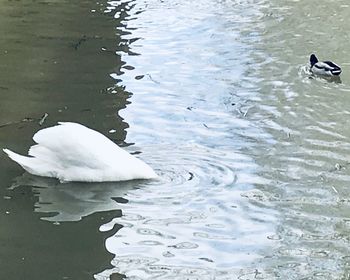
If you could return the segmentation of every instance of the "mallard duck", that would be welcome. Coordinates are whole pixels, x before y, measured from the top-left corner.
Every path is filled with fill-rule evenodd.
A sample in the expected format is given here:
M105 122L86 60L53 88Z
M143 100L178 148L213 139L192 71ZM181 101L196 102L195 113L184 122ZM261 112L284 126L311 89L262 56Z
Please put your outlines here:
M76 181L91 182L118 181L123 181L135 179L148 179L157 178L157 175L151 167L139 159L128 153L106 137L100 133L77 123L67 122L59 122L58 125L40 130L33 136L33 140L38 143L30 148L27 156L20 155L8 149L2 149L6 154L28 172L34 175L57 178L62 182Z
M311 54L310 59L311 69L310 67L311 72L317 75L330 76L338 76L340 75L342 71L340 67L336 64L330 61L322 61L322 62L318 60L315 54Z

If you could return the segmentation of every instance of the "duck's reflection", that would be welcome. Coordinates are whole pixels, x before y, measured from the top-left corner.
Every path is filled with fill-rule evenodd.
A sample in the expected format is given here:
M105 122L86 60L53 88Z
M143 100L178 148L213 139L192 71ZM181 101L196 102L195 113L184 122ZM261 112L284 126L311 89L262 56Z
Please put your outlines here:
M311 74L309 77L311 79L317 79L321 81L325 81L329 83L332 83L341 84L342 82L341 78L338 76L324 76Z
M80 220L84 217L92 214L98 212L120 209L120 203L125 203L128 201L125 197L128 191L132 189L138 188L143 181L107 182L109 183L85 183L73 182L61 184L58 180L49 178L35 176L25 173L17 178L11 188L15 188L21 186L29 186L33 187L33 191L39 199L35 204L35 211L42 213L51 213L53 216L41 218L46 220L58 222L65 221L76 221Z

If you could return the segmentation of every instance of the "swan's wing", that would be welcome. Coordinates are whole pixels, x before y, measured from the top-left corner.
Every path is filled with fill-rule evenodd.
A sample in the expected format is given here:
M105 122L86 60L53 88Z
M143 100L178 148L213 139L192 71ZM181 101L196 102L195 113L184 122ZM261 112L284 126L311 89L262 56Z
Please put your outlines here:
M70 165L81 165L83 162L85 166L93 168L102 168L107 165L114 163L117 155L119 159L125 154L130 155L120 148L105 136L98 132L76 123L63 122L56 126L43 129L37 132L33 137L33 140L39 144L34 146L29 150L29 155L37 157L48 157L67 164Z

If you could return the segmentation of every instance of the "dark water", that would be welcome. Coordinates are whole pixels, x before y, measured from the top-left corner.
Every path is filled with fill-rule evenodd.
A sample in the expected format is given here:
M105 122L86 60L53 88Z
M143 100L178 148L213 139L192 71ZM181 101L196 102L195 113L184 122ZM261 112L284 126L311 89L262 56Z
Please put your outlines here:
M0 279L120 279L124 276L133 279L349 279L349 236L350 225L348 139L349 70L350 60L346 47L349 35L348 5L346 1L172 1L101 1L99 2L43 1L3 1L0 11L0 60L0 126L0 145L25 153L31 143L30 137L40 128L38 123L44 112L49 114L43 126L49 126L63 120L77 121L100 131L153 166L162 179L158 181L141 181L99 184L68 183L63 185L54 180L29 176L1 154L0 253ZM342 65L341 81L331 81L310 76L307 69L308 57L311 52Z

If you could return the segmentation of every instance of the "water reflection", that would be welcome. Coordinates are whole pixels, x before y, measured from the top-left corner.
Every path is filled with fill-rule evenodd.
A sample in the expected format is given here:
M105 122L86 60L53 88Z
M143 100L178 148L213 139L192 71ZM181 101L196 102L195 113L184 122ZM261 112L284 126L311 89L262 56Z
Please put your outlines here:
M255 59L255 66L250 78L257 77L261 79L255 83L261 88L258 94L264 97L247 116L271 134L278 142L263 152L259 149L254 158L260 166L265 166L264 177L273 180L273 184L269 183L263 192L279 197L273 203L274 207L280 214L280 221L276 233L281 239L279 245L267 254L270 258L261 262L264 268L275 272L275 278L294 279L291 273L298 279L341 279L348 273L341 259L349 255L348 247L343 239L347 232L339 228L348 214L348 205L344 207L341 197L347 194L348 171L340 166L347 166L347 157L349 145L347 140L349 132L343 118L350 113L343 102L347 103L349 87L347 82L349 77L345 71L341 77L343 82L310 76L305 64L311 51L318 49L325 55L338 57L344 66L349 58L340 47L344 39L343 32L349 27L345 12L341 6L348 4L332 1L322 4L315 9L316 1L304 2L272 1L268 8L263 9L264 13L273 13L273 17L264 18L265 26L261 31L261 41L255 43L254 48L259 50L259 59ZM320 47L319 43L330 37L328 26L332 29L332 41ZM330 13L338 19L331 22Z
M72 182L61 184L58 180L49 178L35 176L25 173L17 178L10 188L13 189L22 186L32 187L34 194L38 197L38 201L34 204L35 212L52 214L48 217L45 216L41 219L58 222L71 221L78 221L87 216L97 212L104 212L119 209L117 201L125 203L124 198L127 192L140 186L142 181L117 182L109 183L86 183Z
M24 119L39 119L46 111L49 115L43 126L55 125L59 121L72 121L81 122L106 134L113 129L119 132L108 135L118 143L125 141L125 129L127 125L115 112L124 107L130 94L114 84L108 73L120 71L121 66L120 56L102 51L102 48L113 49L119 42L119 38L113 31L114 25L109 18L98 13L100 4L89 1L20 1L2 1L0 12L0 21L3 32L0 41L1 48L0 83L0 125L7 124L0 129L0 148L10 147L25 154L32 142L31 138L34 132L41 128L37 121L29 122L19 122ZM99 193L97 186L85 190L82 185L59 188L55 182L32 179L12 190L7 190L12 180L24 172L7 159L4 154L0 153L1 170L0 175L0 219L1 223L0 240L0 279L45 279L49 277L60 279L87 279L108 266L112 255L105 250L104 243L107 235L98 231L99 225L121 214L116 202L106 195ZM113 194L123 196L109 185L107 190ZM70 220L75 222L52 223L42 219L53 221ZM104 89L113 87L113 93Z
M124 85L134 94L127 109L120 111L120 115L130 124L127 137L138 143L147 143L148 149L144 155L152 166L156 167L162 178L157 184L152 183L145 188L129 191L126 197L128 203L121 205L123 215L102 226L100 231L107 231L116 224L124 226L106 241L108 251L117 255L111 263L116 267L95 276L99 279L109 278L110 273L118 272L134 279L183 279L190 277L205 279L230 279L234 275L251 274L251 264L261 258L260 251L274 245L274 230L278 215L270 206L270 198L255 189L256 185L262 188L267 182L259 175L259 168L245 150L256 145L256 135L260 135L260 141L274 142L269 134L246 121L247 107L246 100L252 96L248 90L245 97L237 94L237 87L244 79L246 88L253 91L254 87L247 77L247 66L251 60L247 52L248 46L239 39L240 29L249 17L259 17L260 13L255 5L232 5L233 2L212 3L204 1L193 3L182 1L167 3L155 1L139 2L113 2L107 12L113 13L127 3L132 6L125 26L116 28L123 39L132 42L128 50L119 52L128 67L122 75L115 73L116 83ZM240 267L248 267L243 272Z
M350 113L346 108L348 96L347 75L343 75L343 81L310 77L304 65L308 61L310 52L324 53L332 51L337 61L348 56L333 43L347 44L342 35L347 28L346 13L333 1L320 5L314 1L309 2L233 1L208 2L204 0L194 3L186 1L161 2L149 0L143 3L135 1L125 28L118 29L126 40L138 39L128 48L139 56L131 56L121 50L120 54L131 68L123 73L121 83L134 94L127 109L119 112L130 125L127 137L139 143L158 143L158 149L151 150L153 160L158 155L164 163L159 170L174 170L173 176L180 179L169 186L165 181L161 185L128 192L129 203L123 206L123 216L100 228L106 231L117 222L125 226L107 241L107 249L116 255L112 263L116 267L97 276L103 279L114 271L119 271L134 279L181 279L193 277L203 279L291 279L303 277L314 279L338 279L345 275L344 258L349 255L344 237L347 231L339 230L348 211L348 204L340 198L339 191L347 196L345 185L348 180L346 155L349 148L345 117ZM319 45L326 40L329 25L337 38L332 43ZM327 16L330 9L338 20L334 22ZM165 147L163 142L172 144L172 148ZM118 9L118 2L110 2ZM343 0L341 6L348 7ZM246 177L246 183L239 182Z
M230 275L234 268L237 272L240 267L248 265L258 258L261 248L269 247L274 242L268 237L273 235L277 215L269 206L269 202L264 195L253 190L251 185L262 185L266 183L263 179L255 175L257 167L248 156L223 148L210 148L192 143L174 149L171 145L158 145L156 156L148 155L152 163L160 165L161 179L157 184L153 183L144 188L130 190L125 197L129 203L120 205L123 215L102 226L100 231L107 231L118 224L123 226L116 234L107 239L106 244L108 251L117 255L111 263L117 267L98 275L97 279L103 279L113 272L118 272L137 279L145 279L156 277L183 279L190 274L197 277L207 274L211 276ZM257 205L247 205L247 201L256 201ZM164 158L170 159L164 164ZM258 209L264 206L264 212Z

